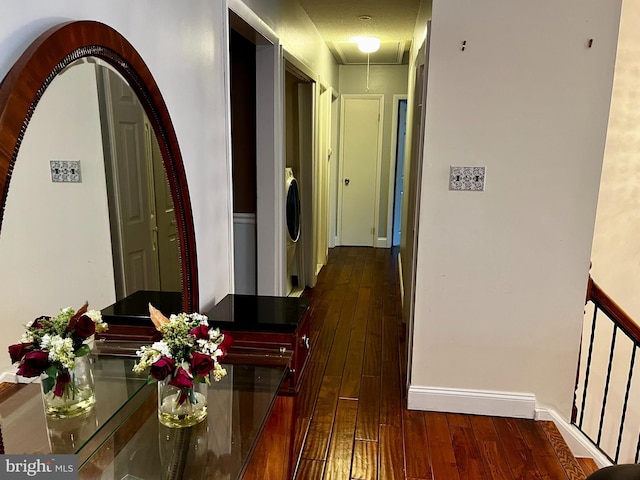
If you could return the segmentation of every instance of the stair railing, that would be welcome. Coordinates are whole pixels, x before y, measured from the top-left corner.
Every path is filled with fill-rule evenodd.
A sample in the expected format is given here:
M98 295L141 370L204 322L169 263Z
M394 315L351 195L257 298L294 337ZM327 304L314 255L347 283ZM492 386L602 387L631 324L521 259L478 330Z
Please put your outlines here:
M640 455L640 372L635 371L636 354L640 345L640 326L610 297L590 277L588 283L580 359L577 373L572 422L594 445L614 463L637 463Z

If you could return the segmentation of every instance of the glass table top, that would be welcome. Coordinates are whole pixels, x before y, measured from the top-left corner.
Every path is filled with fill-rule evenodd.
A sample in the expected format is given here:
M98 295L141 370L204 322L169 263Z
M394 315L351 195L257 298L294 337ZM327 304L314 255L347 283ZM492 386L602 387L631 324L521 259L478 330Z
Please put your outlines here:
M12 454L81 453L84 447L102 430L143 390L146 384L146 376L136 375L131 370L136 359L112 358L91 358L95 384L96 406L86 415L71 419L53 419L45 416L40 385L36 383L11 385L0 398L0 414L5 453ZM83 455L78 459L81 463Z
M51 419L45 416L39 384L14 384L0 394L0 415L6 454L42 453L77 453L81 478L126 479L194 478L231 479L241 478L276 397L287 370L285 365L258 366L238 364L224 365L228 373L220 382L213 382L208 391L208 418L196 426L184 429L172 429L159 424L156 411L156 384L146 385L146 375L136 375L131 370L136 359L116 357L96 357L93 364L97 406L87 415L71 419Z

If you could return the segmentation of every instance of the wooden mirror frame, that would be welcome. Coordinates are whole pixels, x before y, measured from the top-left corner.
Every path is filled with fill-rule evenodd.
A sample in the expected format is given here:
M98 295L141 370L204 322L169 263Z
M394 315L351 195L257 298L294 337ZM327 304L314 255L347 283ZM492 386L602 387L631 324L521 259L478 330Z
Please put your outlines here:
M101 23L92 21L74 21L52 27L37 38L18 59L0 85L0 233L11 176L24 135L37 105L50 83L64 68L81 58L90 56L102 59L122 75L137 95L149 119L158 141L173 200L180 245L183 307L188 312L196 312L199 306L196 250L192 211L184 167L175 132L165 103L158 87L143 59L129 42L115 30Z

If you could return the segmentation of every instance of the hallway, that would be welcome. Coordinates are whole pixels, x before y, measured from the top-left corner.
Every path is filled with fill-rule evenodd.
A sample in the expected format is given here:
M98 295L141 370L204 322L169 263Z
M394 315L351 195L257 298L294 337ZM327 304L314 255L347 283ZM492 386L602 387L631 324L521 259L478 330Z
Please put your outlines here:
M592 463L575 459L551 422L413 411L406 410L406 369L404 327L402 320L397 265L397 250L350 247L338 247L330 250L328 264L321 270L316 288L304 292L311 300L311 336L313 348L302 395L307 395L312 409L306 436L293 441L304 442L296 476L297 480L344 479L380 480L475 479L583 479L593 467Z

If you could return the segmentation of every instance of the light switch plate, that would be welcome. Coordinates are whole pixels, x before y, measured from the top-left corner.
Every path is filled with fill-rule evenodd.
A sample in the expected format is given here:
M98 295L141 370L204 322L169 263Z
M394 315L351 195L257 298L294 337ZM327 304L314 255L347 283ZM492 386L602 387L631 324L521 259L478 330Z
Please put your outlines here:
M484 189L486 167L470 167L450 166L449 190L466 191L483 191Z
M50 163L51 178L54 183L64 182L69 183L81 183L80 161L51 160Z

